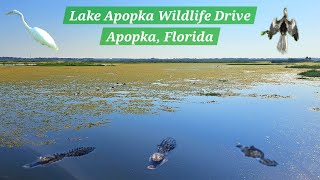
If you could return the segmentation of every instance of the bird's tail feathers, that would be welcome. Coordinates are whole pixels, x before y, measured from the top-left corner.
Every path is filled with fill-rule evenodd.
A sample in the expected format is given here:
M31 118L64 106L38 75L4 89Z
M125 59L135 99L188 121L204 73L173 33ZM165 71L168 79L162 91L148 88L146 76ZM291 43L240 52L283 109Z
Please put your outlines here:
M52 48L54 50L58 51L59 49L59 47L55 44L48 47Z
M277 46L278 51L283 54L287 53L288 49L288 43L287 36L285 35L281 35Z

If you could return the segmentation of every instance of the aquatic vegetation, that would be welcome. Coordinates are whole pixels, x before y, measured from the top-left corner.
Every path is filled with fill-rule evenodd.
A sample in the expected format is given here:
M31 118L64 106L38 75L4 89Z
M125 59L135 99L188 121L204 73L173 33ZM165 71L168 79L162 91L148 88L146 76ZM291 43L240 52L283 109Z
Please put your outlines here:
M101 120L99 117L101 113L107 113L106 104L94 106L89 105L87 106L80 105L80 106L67 104L66 102L74 101L72 97L60 96L48 96L44 93L43 95L38 93L38 91L30 92L33 88L29 90L25 88L27 86L21 86L21 91L25 91L25 93L20 95L11 91L8 85L5 90L4 86L0 86L0 91L3 92L4 96L0 97L2 106L0 107L2 116L0 117L3 130L2 132L4 136L12 138L3 140L0 144L4 146L20 146L24 144L47 145L51 145L57 143L52 141L54 135L53 132L55 132L66 129L74 129L79 126L82 128L89 128L105 124L105 120ZM15 139L19 139L18 143L12 143L12 141L17 142ZM78 118L79 114L81 114L82 118Z
M302 72L297 75L299 75L307 77L320 77L320 71L316 70L307 70L309 71Z
M108 116L116 113L123 114L157 114L161 112L175 113L179 107L179 103L187 96L199 95L199 92L210 92L206 95L229 96L240 96L230 90L247 88L258 83L278 83L284 81L276 76L281 76L285 73L297 73L294 69L285 68L281 65L269 66L232 66L221 63L207 63L203 64L197 63L160 63L154 64L140 63L138 64L117 64L111 67L107 66L85 66L81 67L71 66L52 67L40 66L20 66L0 67L0 120L3 136L12 138L0 140L0 145L5 146L16 147L25 144L32 144L43 145L52 140L57 132L67 130L92 128L102 124L95 122L103 122ZM160 86L152 83L159 81L163 84L168 84L168 86ZM254 73L245 73L247 70Z
M158 131L171 133L178 137L189 130L184 128L195 127L202 137L208 135L217 136L219 143L207 143L205 138L198 138L197 142L187 140L193 136L188 133L182 143L186 147L175 161L183 167L195 168L184 161L187 156L194 164L202 166L202 170L195 172L195 176L200 175L199 179L206 179L208 174L203 175L199 174L205 171L212 175L218 172L224 173L224 167L239 168L233 175L245 176L249 179L264 179L269 176L275 179L282 177L288 172L293 179L296 174L312 173L309 177L316 177L318 173L317 169L319 144L317 140L317 125L316 113L305 111L305 106L313 108L314 104L298 104L301 99L297 96L298 102L290 99L280 101L273 99L258 99L248 98L248 93L265 93L269 91L254 91L250 87L262 83L287 83L303 81L287 81L287 77L295 79L298 69L290 69L278 65L253 67L219 64L219 68L211 64L156 64L152 66L141 64L129 65L121 64L114 67L67 67L73 70L63 69L66 67L18 67L10 68L12 72L0 67L0 92L0 124L3 135L10 138L4 138L0 144L6 147L17 147L25 144L38 145L44 145L46 141L54 140L57 145L51 148L55 149L67 144L85 144L91 141L102 146L101 148L109 148L108 142L112 142L112 151L117 151L128 145L143 154L143 149L128 141L136 138L136 136L129 137L131 132L147 128L146 133L150 135L147 139L141 139L142 144L154 137ZM264 159L260 159L261 164L250 164L259 166L248 169L248 165L234 164L233 159L244 158L241 152L238 157L228 157L223 166L218 165L213 161L219 159L225 148L230 147L227 143L232 141L233 135L228 136L226 141L220 141L219 135L236 126L236 135L240 139L249 136L253 138L264 138L268 134L268 141L278 152L277 161L281 159L281 168L261 172L255 170L267 167L261 165L275 165L276 161L270 160L266 152ZM118 157L133 161L140 157L127 153L119 153L108 160L109 153L102 151L94 155L99 159L108 159L107 166L94 168L98 175L92 176L114 179L102 170L120 162ZM176 151L171 151L167 155L151 149L147 155L154 165L147 160L145 166L152 165L157 168L167 162ZM241 92L241 97L224 98L199 96L203 89L207 92L214 92L224 94L230 92ZM301 112L311 114L307 121L302 120L304 124L297 126L299 117L284 113L290 112L290 107L297 107ZM108 135L119 132L124 128L126 131L122 139L116 140L112 137L107 138L93 137L102 133ZM244 112L252 112L256 107L261 108L256 112L262 112L259 121L252 119ZM198 106L202 112L208 112L208 116L204 114L199 116L188 110L193 106ZM279 119L274 111L280 105L289 105L283 110ZM151 83L158 78L162 78L161 82L170 85L164 88ZM252 130L258 134L253 137L251 132L246 131L246 127L265 128L261 131ZM267 97L273 93L287 94L281 91L283 87L279 87L279 91L275 90L266 94L255 94ZM130 164L121 162L117 166L121 169L133 168ZM98 128L95 122L102 122L109 118L114 124L101 124ZM176 127L164 123L179 124L181 131L170 131ZM171 176L174 170L162 173L164 179ZM194 84L183 80L192 78L201 79ZM124 172L121 176L131 178L132 170ZM86 160L78 163L85 168L91 166ZM143 71L139 66L150 68L150 72ZM36 77L29 77L25 72L34 73ZM305 171L298 168L309 163ZM189 116L182 115L186 110L193 115ZM289 94L296 95L296 89L292 89ZM236 108L246 104L250 108ZM139 173L139 167L133 167L134 171ZM205 127L208 123L219 126ZM211 149L215 149L221 153L212 153ZM298 151L292 151L292 147L298 147ZM51 170L58 166L40 170ZM116 86L117 82L127 84ZM222 118L211 119L213 115ZM153 113L162 113L159 115L149 115ZM41 149L52 149L49 147L41 147ZM146 76L141 77L139 70ZM291 141L283 143L282 139ZM18 161L8 160L14 164ZM267 126L259 126L264 122ZM74 130L80 126L79 132ZM150 175L154 177L154 173L146 173ZM18 76L12 76L14 71ZM215 102L220 104L205 104ZM228 110L234 112L225 114ZM123 66L128 68L126 73ZM275 106L271 109L266 108L271 106ZM281 141L276 141L279 136ZM202 146L211 148L203 149ZM217 128L218 132L211 128Z
M243 152L246 157L249 157L259 159L259 162L264 165L269 166L276 166L279 164L276 161L268 159L266 159L264 153L259 149L253 146L248 147L246 146L238 145L235 147L237 147Z
M46 62L44 63L36 63L36 66L105 66L105 65L101 63L87 62Z
M56 144L56 141L54 140L49 140L45 141L41 141L40 144L41 145L51 145Z
M271 63L262 63L256 62L258 63L230 63L226 65L239 65L240 67L240 65L244 66L248 65L259 66L272 65L276 65L276 64L269 62Z
M306 69L320 69L320 65L318 64L314 65L310 65L304 64L302 65L298 65L286 66L286 68L291 68Z
M50 165L59 161L67 157L73 157L82 156L90 153L95 150L95 147L79 147L66 152L67 153L57 153L52 155L42 156L36 161L32 163L24 165L23 167L26 168L34 168L40 166L45 166Z
M88 128L97 127L111 122L107 121L101 121L99 122L94 122L84 123L76 127L76 130L79 130L83 128Z
M177 111L177 107L173 107L169 106L161 105L159 109L160 110L167 112L171 112L169 113L176 112Z
M218 92L201 92L200 95L203 96L209 96L224 97L237 96L241 95L239 93L235 93L231 91L228 91L224 92L220 92L222 93Z
M21 138L17 137L11 137L13 138L5 137L3 134L5 133L0 133L0 147L6 147L11 148L18 147L22 146L22 145L24 142Z
M148 167L147 168L151 170L153 170L164 164L164 163L168 161L168 153L174 149L175 149L176 145L176 140L172 138L169 137L165 139L157 146L157 152L152 154L149 159L149 163L150 163Z
M208 92L206 93L200 93L200 95L207 96L216 96L220 97L223 95L220 93L212 92Z
M290 96L286 96L275 94L263 94L261 95L257 94L253 93L255 94L250 94L247 96L252 97L259 97L265 99L286 99L291 98Z
M155 105L153 101L153 100L144 99L138 98L140 99L134 98L124 101L126 100L119 100L120 104L117 105L117 107L120 111L121 113L136 114L150 114L154 113L155 108L154 110Z

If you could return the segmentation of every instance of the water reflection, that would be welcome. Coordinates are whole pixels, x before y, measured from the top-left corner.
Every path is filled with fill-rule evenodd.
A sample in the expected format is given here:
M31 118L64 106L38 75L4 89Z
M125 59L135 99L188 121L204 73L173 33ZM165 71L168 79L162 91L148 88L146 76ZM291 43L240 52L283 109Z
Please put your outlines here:
M16 179L42 179L55 180L59 179L70 180L74 180L76 179L71 172L68 172L65 168L57 166L52 166L49 168L44 168L34 169L30 171L28 171L25 169L21 167L21 163L25 162L30 161L33 157L38 155L38 153L29 148L24 147L26 148L20 149L14 149L0 148L1 159L0 164L1 168L0 173L0 179L9 179L7 180Z
M50 152L61 152L65 149L81 146L94 146L99 148L93 154L78 161L69 158L44 168L37 168L30 170L26 170L21 167L25 162L31 162L36 155L32 152L22 150L10 149L0 153L4 158L0 164L4 168L0 172L1 176L18 178L27 177L31 179L39 179L50 176L56 179L71 179L70 174L79 179L221 179L317 179L319 175L320 161L319 121L320 115L318 111L310 111L310 107L319 107L318 95L314 94L319 88L298 84L277 86L271 85L263 85L238 93L247 94L278 94L282 96L289 96L293 98L262 98L254 96L211 97L201 96L189 96L177 101L171 100L161 104L170 107L176 107L180 110L173 113L162 111L158 113L123 113L137 111L106 111L111 107L118 104L105 98L102 103L97 98L79 97L66 97L62 98L58 96L50 98L40 95L44 100L48 100L47 105L42 103L39 98L33 101L41 103L37 105L32 101L22 100L16 97L17 102L9 102L11 94L4 95L0 114L6 115L0 117L2 128L6 130L1 137L1 141L11 141L9 137L22 137L31 140L28 132L42 132L45 136L36 136L42 140L54 138L57 143L50 146L33 146L36 150L40 149L38 154L50 154ZM162 139L164 135L174 137L179 140L179 147L173 151L174 156L170 156L170 162L155 171L148 171L146 166L150 152L154 152L155 141ZM264 150L255 150L252 156L260 158L260 163L266 165L275 164L275 160L280 164L275 168L266 168L241 156L238 149L234 147L235 142L240 141L246 144L252 144ZM127 107L130 103L134 107L139 104L146 109L160 106L159 100L137 100L131 101L122 97L121 106ZM107 118L113 121L104 127L96 129L96 125L103 125ZM69 124L74 128L64 128L64 124ZM79 125L83 125L80 131L74 131ZM219 103L202 103L214 100ZM29 108L39 108L34 112ZM13 132L17 132L19 136L14 136ZM44 109L49 109L52 111L40 111ZM165 159L158 155L157 159Z

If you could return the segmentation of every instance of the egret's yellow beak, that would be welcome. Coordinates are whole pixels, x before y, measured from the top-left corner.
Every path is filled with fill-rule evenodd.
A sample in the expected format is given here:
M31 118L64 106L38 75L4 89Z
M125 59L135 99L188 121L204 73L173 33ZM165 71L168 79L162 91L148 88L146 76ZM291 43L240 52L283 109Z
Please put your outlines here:
M13 11L11 11L7 13L5 14L7 15L13 14Z

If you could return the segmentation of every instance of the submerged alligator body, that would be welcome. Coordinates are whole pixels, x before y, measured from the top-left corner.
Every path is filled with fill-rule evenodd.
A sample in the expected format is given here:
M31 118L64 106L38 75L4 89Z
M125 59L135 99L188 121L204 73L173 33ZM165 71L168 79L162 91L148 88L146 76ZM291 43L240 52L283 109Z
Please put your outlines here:
M69 151L65 154L65 157L71 157L82 156L90 153L95 150L95 147L78 147L80 148L76 148Z
M76 148L69 151L65 153L58 153L51 155L42 156L36 161L32 163L24 165L23 167L26 168L32 168L40 166L46 166L54 163L60 161L66 157L73 157L82 156L90 153L95 150L95 147L79 147L81 148Z
M163 164L168 161L168 153L174 149L175 149L176 145L176 140L170 137L165 139L157 146L157 152L154 153L150 156L149 161L149 165L147 168L151 170L153 170L157 168Z
M259 162L264 165L269 166L274 166L274 167L278 165L278 163L276 161L268 159L262 158L264 159L260 159Z
M169 138L164 139L158 146L158 152L164 154L169 152L175 148L176 146L176 140L172 138L169 137Z
M235 146L237 147L243 152L245 156L254 158L259 159L259 162L264 165L269 166L276 166L279 164L276 161L268 159L265 158L263 151L262 151L259 149L253 146L248 147L246 146L239 145Z
M244 154L245 156L255 158L264 158L264 154L261 150L256 148L257 147L251 146L249 147L245 146L245 147L241 145L237 145L236 147L240 148L240 149Z

